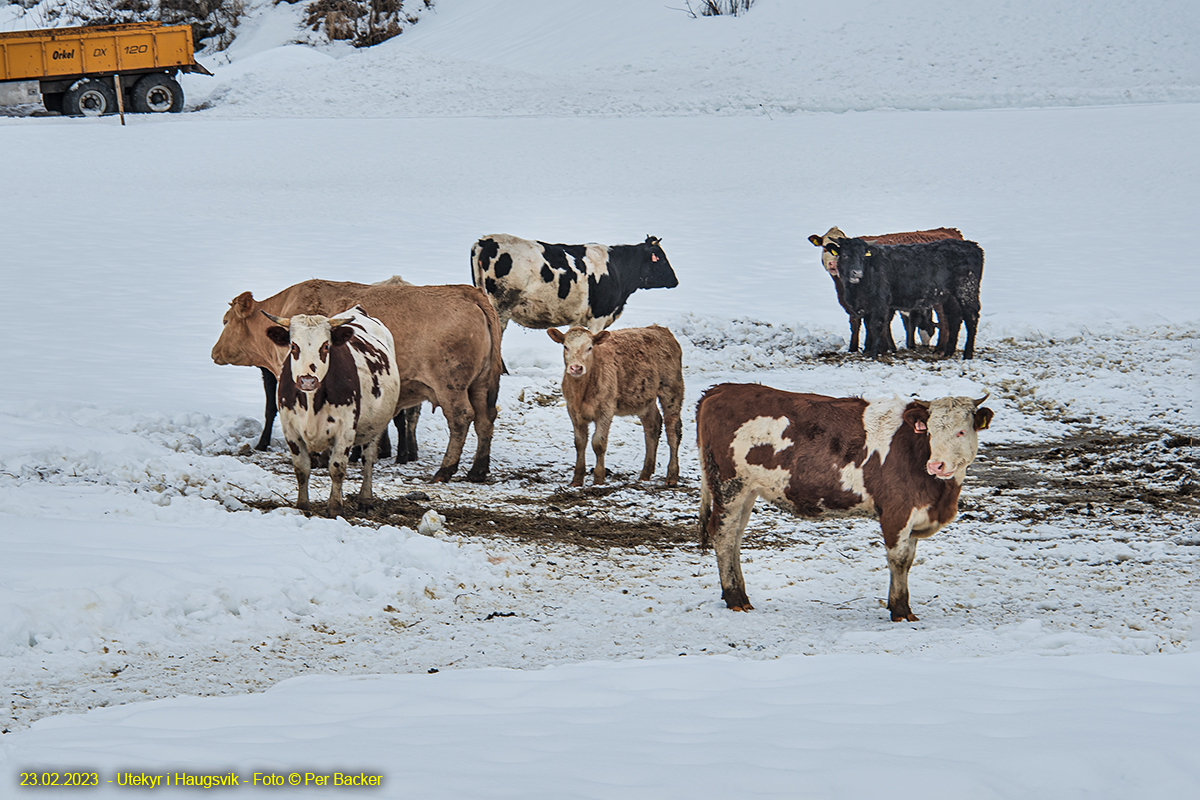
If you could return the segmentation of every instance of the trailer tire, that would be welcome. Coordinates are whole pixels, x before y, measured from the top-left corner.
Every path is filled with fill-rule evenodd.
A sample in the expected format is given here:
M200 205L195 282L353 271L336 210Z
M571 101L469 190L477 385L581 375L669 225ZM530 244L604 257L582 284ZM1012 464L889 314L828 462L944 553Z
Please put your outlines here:
M138 80L132 91L132 106L134 111L140 113L176 113L182 110L184 103L184 94L181 85L169 75L157 73L147 75Z
M96 116L115 113L117 109L117 100L114 87L103 79L87 79L76 82L62 97L62 114L70 116Z

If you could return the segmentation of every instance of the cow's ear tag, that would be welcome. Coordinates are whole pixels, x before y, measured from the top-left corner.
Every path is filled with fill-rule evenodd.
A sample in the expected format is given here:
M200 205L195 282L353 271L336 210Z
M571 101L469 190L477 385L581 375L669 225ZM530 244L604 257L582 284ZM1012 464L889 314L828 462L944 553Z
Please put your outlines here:
M865 255L866 256L868 257L872 255L872 253L870 250L866 250Z

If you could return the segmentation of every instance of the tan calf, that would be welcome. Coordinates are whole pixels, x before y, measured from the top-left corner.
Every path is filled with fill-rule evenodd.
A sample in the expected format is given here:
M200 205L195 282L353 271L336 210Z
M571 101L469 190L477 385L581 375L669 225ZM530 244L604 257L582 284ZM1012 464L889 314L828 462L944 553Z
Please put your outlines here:
M669 486L677 485L679 476L678 451L682 428L681 409L684 394L681 347L668 329L655 326L592 333L585 328L572 327L565 334L554 328L548 329L549 336L564 347L564 371L562 390L574 428L576 462L572 486L582 486L586 467L585 453L589 424L596 423L591 447L595 453L594 485L605 483L605 455L612 418L617 415L639 417L645 433L646 456L639 480L648 480L655 470L657 449L664 420L670 453L666 482ZM655 401L663 408L660 414Z

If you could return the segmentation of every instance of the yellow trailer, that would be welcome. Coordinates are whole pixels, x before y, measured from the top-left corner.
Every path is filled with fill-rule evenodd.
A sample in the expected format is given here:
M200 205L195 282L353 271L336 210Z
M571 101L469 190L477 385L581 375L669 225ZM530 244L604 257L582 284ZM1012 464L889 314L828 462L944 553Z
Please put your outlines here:
M137 112L177 112L183 109L184 93L174 77L179 72L213 74L195 61L191 29L189 25L163 26L159 21L95 26L0 32L0 103L37 102L38 93L47 109L69 115L97 115L117 112L118 106L117 85L121 86L123 105Z

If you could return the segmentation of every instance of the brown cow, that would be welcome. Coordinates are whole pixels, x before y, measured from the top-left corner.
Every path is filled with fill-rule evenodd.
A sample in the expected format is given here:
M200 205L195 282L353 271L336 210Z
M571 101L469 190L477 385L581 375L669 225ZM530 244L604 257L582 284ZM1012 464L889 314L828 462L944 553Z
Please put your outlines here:
M846 299L845 287L838 273L837 257L823 248L834 240L850 238L834 225L823 236L815 234L807 237L812 244L822 249L821 262L834 281L838 302L850 316L851 338L848 352L857 352L859 348L859 333L862 317L855 309L850 308ZM928 230L893 233L874 236L860 237L869 243L878 244L914 244L949 239L964 240L959 229L942 227ZM923 343L927 345L935 328L930 311L919 314L901 313L906 333L906 348L915 348L915 334L920 329ZM896 349L891 337L890 325L885 331L887 340L881 349L891 352ZM942 346L944 334L939 334L938 346Z
M272 324L260 311L286 318L313 308L348 308L358 305L383 322L393 334L401 386L398 409L415 408L424 400L443 410L450 432L448 447L433 481L448 481L457 469L469 426L474 423L478 444L468 481L485 481L490 465L490 450L501 369L499 324L494 308L481 291L469 286L408 286L307 280L259 302L247 291L234 299L224 317L224 328L211 354L215 363L263 367L278 375L287 351L267 338L266 329Z
M640 417L645 436L646 454L639 480L648 480L655 470L657 449L664 420L670 453L666 482L668 486L677 485L679 476L678 451L682 431L681 410L684 393L681 347L668 329L654 326L593 333L582 327L572 327L565 334L554 328L547 329L549 336L564 347L564 370L562 391L574 429L576 464L571 486L582 486L586 467L585 453L589 423L596 423L592 444L596 457L593 482L599 486L605 482L605 455L611 422L615 415ZM661 415L655 402L661 403Z
M734 611L751 610L740 565L740 541L757 497L799 516L816 516L828 511L851 511L879 516L891 578L887 604L893 621L916 621L909 604L908 573L914 559L917 540L931 536L955 518L962 481L978 450L978 431L988 427L994 412L968 397L946 397L928 402L896 398L874 401L785 392L757 384L721 384L706 391L697 405L697 433L701 470L700 537L702 547L715 547L724 601Z

